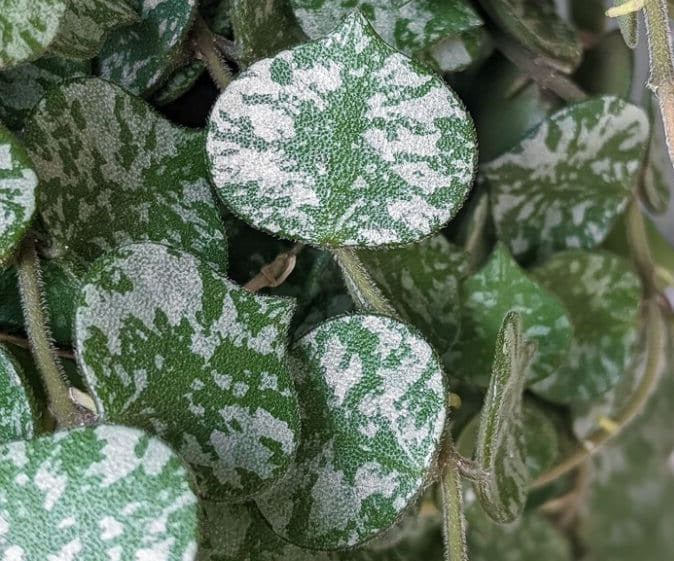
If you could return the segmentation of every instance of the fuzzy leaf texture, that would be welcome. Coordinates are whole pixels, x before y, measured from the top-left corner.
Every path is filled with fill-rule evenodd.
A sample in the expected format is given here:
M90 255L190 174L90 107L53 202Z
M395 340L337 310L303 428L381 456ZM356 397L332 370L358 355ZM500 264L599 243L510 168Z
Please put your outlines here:
M398 246L418 241L437 231L457 213L471 185L476 154L474 125L457 97L436 75L385 45L357 11L348 17L338 29L324 39L308 43L253 64L223 91L211 114L207 144L214 183L227 205L250 225L267 232L320 247L359 247Z
M299 429L298 401L285 366L288 327L295 307L292 300L249 294L188 254L156 244L129 245L100 259L88 274L76 314L76 350L89 388L105 421L138 426L165 439L194 470L201 495L217 498L250 496L285 473L297 445Z
M435 459L446 416L443 374L437 356L420 335L404 324L387 317L357 314L328 320L304 337L291 349L289 366L295 379L301 410L302 436L295 460L285 477L255 500L275 533L294 544L315 549L349 548L369 539L392 525L411 501L423 488Z

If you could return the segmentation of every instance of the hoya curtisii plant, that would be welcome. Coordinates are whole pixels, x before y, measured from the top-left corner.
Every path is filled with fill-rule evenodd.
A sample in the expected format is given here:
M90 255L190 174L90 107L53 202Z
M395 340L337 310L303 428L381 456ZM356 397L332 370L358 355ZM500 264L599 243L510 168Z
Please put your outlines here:
M633 511L646 521L654 516L638 489L658 486L664 506L672 488L653 473L665 469L673 444L667 421L669 379L639 422L647 426L606 451L604 445L643 410L667 362L666 322L672 316L660 291L672 281L671 249L649 229L638 203L660 213L669 205L661 160L671 128L671 49L664 1L629 2L616 8L627 44L635 43L635 10L645 13L653 83L661 105L666 139L650 132L654 113L624 101L629 65L630 50L604 30L601 2L571 2L571 13L584 38L547 3L504 0L393 3L309 0L150 2L48 0L0 5L0 142L0 232L3 407L0 471L0 551L9 558L306 560L539 558L569 560L584 554L613 559L650 546L656 559L669 550L664 537L634 539ZM184 129L161 115L202 87L205 68L222 92L201 108L208 117L203 130ZM615 500L616 490L634 489L627 504ZM656 517L672 517L671 509L655 508ZM651 473L640 463L648 452Z

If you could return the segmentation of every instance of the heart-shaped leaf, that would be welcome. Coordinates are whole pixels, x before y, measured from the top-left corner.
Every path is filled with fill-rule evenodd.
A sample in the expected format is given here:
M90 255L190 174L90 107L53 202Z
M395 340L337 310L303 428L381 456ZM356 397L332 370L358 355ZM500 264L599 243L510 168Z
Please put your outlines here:
M436 236L409 247L385 251L365 251L359 252L360 257L373 279L404 320L418 328L433 346L447 365L447 358L458 338L460 326L459 318L460 304L459 287L462 277L466 274L467 264L464 252L452 245L442 236Z
M69 79L83 76L89 73L90 63L86 61L77 61L55 56L45 56L32 63L26 63L0 73L0 119L10 130L18 130L22 128L24 123L36 105L50 87Z
M110 33L99 54L99 70L101 76L122 86L133 94L147 95L157 88L173 69L181 53L181 48L196 14L196 0L133 0L132 5L140 15L140 21L132 25L125 26Z
M56 37L67 7L67 0L0 0L0 69L14 66L40 57Z
M57 255L69 253L89 262L109 250L125 243L150 240L188 250L220 270L226 268L226 245L224 231L208 180L203 159L203 137L201 133L175 126L160 116L145 103L112 84L93 78L68 83L51 90L26 125L25 136L40 182L38 198L42 218L53 241L51 252Z
M485 511L498 523L509 523L519 517L525 505L529 475L526 463L526 446L522 418L522 394L528 368L535 351L535 345L525 340L522 320L517 312L509 312L505 317L497 339L492 375L480 420L475 460L487 475L473 485Z
M629 366L634 345L638 338L639 308L641 289L639 280L626 260L608 253L597 253L578 250L569 250L555 255L544 264L532 270L532 274L541 284L558 297L568 312L574 331L574 338L569 352L561 366L549 377L530 388L548 400L560 403L569 403L586 401L603 393L615 385L621 375Z
M389 0L289 0L301 25L310 38L317 39L330 33L346 17L355 9L360 9L383 40L396 49L410 56L417 55L425 58L427 50L443 39L457 36L466 31L481 26L483 22L469 3L464 0L415 0L409 1Z
M295 460L285 477L255 500L273 530L284 538L301 546L319 549L345 548L357 545L392 525L409 503L423 488L435 459L446 416L443 374L438 360L431 347L414 331L404 324L384 316L352 315L329 320L304 337L292 348L289 365L295 377L302 415L302 436Z
M209 497L249 496L285 473L296 447L299 422L297 399L284 364L287 332L294 308L292 300L254 295L228 281L190 255L148 242L118 249L97 261L87 276L76 316L76 349L82 369L102 417L111 422L138 426L164 438L193 468L201 494Z
M330 36L255 63L223 92L212 111L207 144L214 182L224 200L236 214L255 227L283 237L323 247L402 245L420 240L439 230L459 209L471 184L476 150L473 126L459 99L439 77L385 45L359 13L354 13Z
M452 361L453 371L469 382L485 386L489 383L495 343L500 329L503 316L510 310L516 310L521 316L524 328L524 336L537 344L537 354L530 367L526 383L531 384L552 374L560 365L569 349L572 338L571 325L565 309L557 298L529 277L518 265L504 246L499 243L483 268L464 282L462 289L461 326L461 335L457 343Z
M236 42L240 52L240 61L246 66L256 60L274 55L280 51L306 41L307 37L300 28L294 16L288 0L268 0L264 2L257 0L231 0L230 16ZM338 20L332 27L336 27Z
M533 130L515 147L482 167L482 171L491 188L493 214L499 237L505 242L515 257L544 259L557 250L568 248L592 248L602 242L626 205L630 190L641 163L648 134L648 119L642 110L619 99L607 96L592 99L566 107L553 115Z
M554 0L480 0L481 4L498 25L535 53L540 53L561 70L565 72L570 72L578 65L582 56L582 46L577 32L572 26L559 16Z
M25 377L19 364L6 350L1 344L0 347L0 442L33 438L35 430L34 421L34 411L35 403L30 391L26 389Z
M71 0L62 20L58 35L51 46L51 50L67 57L81 59L89 59L97 55L108 31L117 27L130 24L138 21L139 16L129 5L126 0Z
M97 559L120 559L186 561L193 559L196 549L197 517L195 496L190 489L188 473L177 457L160 441L132 428L103 425L95 428L78 429L27 442L15 442L0 446L0 518L2 530L0 537L0 554L6 559L87 561Z
M36 197L35 192L38 180L29 157L24 148L10 132L0 125L0 268L11 255L30 225L36 205Z

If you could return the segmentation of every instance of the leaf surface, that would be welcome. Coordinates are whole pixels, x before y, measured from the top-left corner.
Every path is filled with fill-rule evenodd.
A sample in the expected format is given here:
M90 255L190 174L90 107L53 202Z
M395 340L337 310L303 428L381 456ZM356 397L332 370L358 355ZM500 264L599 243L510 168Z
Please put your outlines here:
M19 441L0 446L0 481L5 482L0 489L0 518L3 530L0 540L0 553L7 559L34 559L80 561L99 559L146 559L156 561L189 561L195 556L197 524L196 499L189 486L189 475L179 460L163 443L137 430L125 427L102 425L95 428L78 429L27 442Z
M27 152L21 144L10 132L0 125L0 267L5 263L17 246L28 229L34 213L36 204L36 197L35 192L38 180Z
M190 255L156 244L145 243L126 246L98 260L85 280L76 317L76 353L100 413L107 421L140 427L165 439L194 470L200 495L219 499L249 496L285 473L297 445L299 418L297 398L285 366L287 332L294 308L292 300L251 294L222 277Z
M330 36L255 63L222 93L212 112L207 143L213 178L221 196L234 212L255 227L279 236L321 247L367 247L401 245L421 240L440 229L459 209L471 184L475 157L475 139L472 123L458 98L437 76L383 44L360 14L354 13Z
M649 129L647 118L642 110L617 98L607 96L592 99L569 106L554 114L529 133L519 144L482 167L483 175L491 188L492 211L499 236L517 258L544 259L555 251L568 248L591 248L602 242L625 207L630 191L642 160Z
M33 438L36 431L34 424L34 413L35 403L30 390L26 390L25 381L25 376L19 363L9 354L4 346L0 344L0 442L4 443L9 441Z
M522 396L527 370L535 352L535 346L524 338L522 320L517 312L509 312L505 317L497 339L492 376L481 415L476 450L476 462L488 475L473 485L483 507L492 519L500 523L508 523L517 519L523 511L526 499L529 474L526 462L526 446L522 415Z
M295 460L285 477L255 500L274 531L285 539L302 546L318 549L344 548L357 545L392 525L409 503L422 489L434 461L445 421L445 391L441 366L431 347L406 325L384 316L352 315L329 320L301 339L290 351L290 364L299 396L302 420L302 437Z
M26 126L25 137L40 180L39 201L41 216L52 239L51 253L57 255L71 254L88 263L107 251L123 244L148 240L167 244L190 252L222 271L226 266L226 244L224 230L203 162L203 133L175 126L156 113L150 106L114 85L95 78L66 83L51 90L35 111Z

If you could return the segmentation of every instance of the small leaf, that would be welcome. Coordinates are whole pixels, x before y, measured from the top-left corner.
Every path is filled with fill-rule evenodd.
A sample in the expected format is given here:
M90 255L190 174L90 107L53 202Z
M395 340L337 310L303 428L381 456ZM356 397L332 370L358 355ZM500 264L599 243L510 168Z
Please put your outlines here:
M445 422L445 391L441 366L431 347L406 325L384 316L352 315L329 320L301 339L291 350L289 366L294 375L301 406L302 437L295 460L285 477L255 500L275 533L298 545L318 549L331 549L355 546L391 526L414 497L418 495L430 475Z
M404 320L415 326L433 346L447 364L446 356L450 354L459 336L460 322L460 305L459 286L467 267L465 254L459 248L451 245L443 236L436 236L409 247L385 251L359 251L360 257L373 279Z
M574 331L574 337L570 350L560 368L544 380L531 387L533 391L551 401L565 404L589 400L605 392L614 386L631 361L633 347L638 338L639 308L641 289L639 280L626 260L608 253L596 253L579 250L570 250L555 255L544 264L532 270L532 275L545 287L558 297L568 312Z
M80 59L89 59L97 55L108 31L117 27L130 24L138 21L139 16L129 5L125 0L71 0L65 13L56 39L51 46L51 50L63 56Z
M410 1L372 0L290 0L301 26L310 38L317 39L329 34L346 17L355 9L361 10L379 36L387 43L399 51L409 56L420 56L427 59L425 51L448 37L457 37L462 33L478 27L483 23L468 1L462 0L414 0Z
M11 130L22 130L25 121L39 101L46 93L49 88L66 80L83 76L89 73L90 67L90 62L72 60L56 56L45 56L32 63L26 63L0 73L0 120Z
M240 60L243 65L247 66L256 60L274 55L283 50L304 42L308 39L299 26L293 14L289 0L230 0L230 17L237 45L240 50Z
M19 364L7 351L4 346L0 344L0 443L16 440L31 439L36 431L34 420L36 410L36 404L30 390L26 390L25 377Z
M360 14L354 13L330 36L255 63L226 89L216 103L211 116L207 146L214 182L219 192L230 208L252 226L286 238L322 247L366 247L402 245L421 240L440 229L458 211L471 184L476 151L473 126L460 101L436 75L383 44Z
M110 33L99 54L99 68L101 76L120 85L133 94L148 95L158 88L163 80L169 76L180 56L182 46L196 13L196 0L133 0L133 7L137 9L140 16L140 21L132 25L125 26Z
M497 339L492 376L481 416L476 451L476 462L488 475L473 485L483 507L492 519L500 523L511 522L519 517L525 505L529 476L526 460L526 445L522 421L522 396L527 370L535 352L535 346L524 339L522 320L517 312L509 312L505 317Z
M0 540L0 552L4 559L51 560L138 559L176 561L193 559L196 549L197 518L196 499L189 486L189 475L179 460L163 443L136 430L125 427L102 425L95 428L78 429L27 442L15 442L0 446L0 480L7 483L0 488L0 518L3 530Z
M7 68L39 58L55 38L59 29L63 17L67 8L66 0L0 0L0 65L0 69Z
M151 240L189 251L220 270L226 268L226 246L224 230L203 162L203 133L175 126L160 116L146 104L114 85L94 78L67 83L51 90L39 105L26 125L25 137L40 180L38 199L42 218L52 239L51 255L68 255L90 262L107 251L126 243Z
M635 49L638 43L639 35L637 15L637 11L616 17L624 41L627 46L632 49ZM626 0L613 0L613 6L617 6L624 3Z
M652 214L664 214L669 208L672 195L670 191L670 181L671 167L662 119L653 96L647 94L646 106L651 124L651 133L647 149L647 153L641 179L638 183L641 201Z
M591 48L585 51L582 63L576 71L573 78L583 90L592 95L609 94L628 99L632 83L634 64L634 54L625 44L617 30L605 35Z
M580 62L582 55L582 46L577 31L558 14L554 0L480 0L481 4L498 25L532 51L548 58L551 63L563 72L571 72Z
M174 71L154 94L152 98L152 102L158 105L164 105L176 100L190 90L201 76L205 69L204 63L196 59L191 61L186 65L179 68Z
M297 399L285 367L287 332L294 308L292 300L254 295L228 281L190 255L155 244L147 243L126 246L96 261L86 279L76 316L76 350L78 359L102 417L108 421L140 427L165 439L194 470L201 495L217 498L249 496L285 473L296 447L299 422Z
M24 148L12 134L0 125L0 268L8 259L28 229L35 210L35 192L38 180L30 160Z
M517 264L503 245L499 244L483 268L464 282L462 288L461 335L455 349L451 371L474 384L486 386L489 382L495 342L500 329L503 316L510 310L517 311L522 318L525 338L537 344L537 354L532 363L527 376L527 385L546 378L561 364L571 344L572 334L569 319L559 300L527 275Z
M602 242L626 205L630 190L640 166L648 134L648 121L642 109L609 96L592 99L566 107L553 115L528 134L517 146L482 167L482 172L492 190L492 211L499 236L517 258L542 260L555 251L568 248L591 248Z
M463 70L487 58L492 51L493 45L491 38L483 26L463 31L458 35L445 38L438 42L429 49L428 56L440 72L455 72Z

